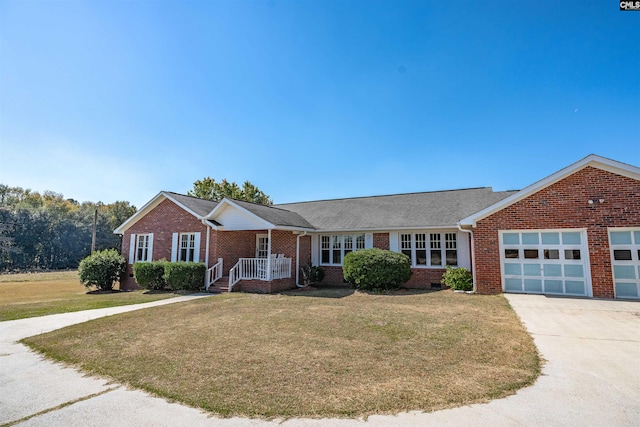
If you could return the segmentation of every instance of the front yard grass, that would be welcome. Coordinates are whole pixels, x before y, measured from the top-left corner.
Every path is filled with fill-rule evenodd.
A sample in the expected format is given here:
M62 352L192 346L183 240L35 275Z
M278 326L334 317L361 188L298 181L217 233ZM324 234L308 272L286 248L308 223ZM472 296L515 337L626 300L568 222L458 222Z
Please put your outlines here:
M391 295L373 295L344 289L287 292L275 295L232 293L99 319L23 340L29 346L56 360L72 364L89 373L110 377L118 382L225 417L236 416L267 418L313 417L356 417L412 410L430 411L503 397L534 382L540 371L540 360L533 342L504 297L457 294L450 291L430 292L401 292Z
M55 272L15 274L0 275L0 321L10 320L68 312L148 302L175 296L169 293L165 294L146 294L142 291L88 295L87 290L79 281L76 270Z

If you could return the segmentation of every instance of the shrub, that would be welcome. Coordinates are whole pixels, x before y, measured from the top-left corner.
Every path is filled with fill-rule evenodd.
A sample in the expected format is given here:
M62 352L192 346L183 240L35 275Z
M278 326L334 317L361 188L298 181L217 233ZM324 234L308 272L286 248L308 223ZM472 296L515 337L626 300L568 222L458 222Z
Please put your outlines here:
M404 254L386 250L382 250L374 248L352 252L346 255L344 260L343 271L345 280L357 289L365 290L380 291L393 289L397 289L404 283L409 280L412 275L409 258Z
M167 284L164 278L165 268L167 261L163 260L150 262L137 262L133 264L133 271L135 279L139 286L145 289L152 290L161 290L165 288Z
M164 275L164 279L169 287L173 290L197 290L204 286L206 267L204 263L184 262L171 262L169 263L165 263Z
M99 290L107 291L113 289L114 283L118 282L126 269L126 261L118 251L114 249L109 249L101 251L97 251L93 254L85 258L80 262L78 270L80 282L87 288L95 287Z
M302 267L301 270L303 278L304 285L311 285L320 282L324 279L325 273L324 269L318 266L314 266L310 260L307 265Z
M446 271L442 278L441 283L449 287L454 290L458 290L469 291L473 289L473 285L472 274L465 268L453 268L449 266L446 266Z

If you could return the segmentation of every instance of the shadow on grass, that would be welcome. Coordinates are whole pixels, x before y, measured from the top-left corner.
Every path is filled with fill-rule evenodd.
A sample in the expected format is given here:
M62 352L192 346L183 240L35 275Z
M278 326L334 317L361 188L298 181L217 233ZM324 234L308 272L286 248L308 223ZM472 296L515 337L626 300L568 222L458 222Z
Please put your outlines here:
M407 289L403 288L395 290L380 292L356 290L356 289L346 286L338 286L316 285L297 289L284 291L279 293L280 295L293 296L304 296L322 298L343 298L352 295L356 292L358 292L369 295L406 296L425 294L437 292L444 289Z
M343 298L353 294L356 289L344 286L329 286L316 285L312 286L307 286L303 288L299 288L294 290L289 290L278 293L281 295L292 296L303 296L321 298Z

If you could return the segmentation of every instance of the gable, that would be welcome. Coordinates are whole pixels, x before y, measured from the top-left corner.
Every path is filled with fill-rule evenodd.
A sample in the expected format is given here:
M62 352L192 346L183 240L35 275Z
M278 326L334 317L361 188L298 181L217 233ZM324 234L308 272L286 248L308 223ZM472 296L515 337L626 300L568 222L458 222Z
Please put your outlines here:
M572 176L579 174L579 178L574 194L582 193L580 187L592 188L593 194L583 202L589 204L588 200L601 197L595 193L602 193L604 189L598 189L603 181L610 180L609 184L605 183L605 187L615 185L615 177L617 176L626 180L640 181L640 168L611 160L594 155L590 155L583 159L543 179L480 211L461 220L459 225L469 227L475 227L477 222L509 207L534 195L539 192L555 185L570 181ZM571 198L571 192L563 195L556 194L554 198ZM531 210L530 215L536 215L535 210ZM589 171L599 171L599 173L589 173ZM547 203L551 202L550 198Z
M122 224L114 230L114 234L119 234L121 235L155 209L164 201L168 200L192 216L199 220L218 204L210 201L182 195L170 192L161 191ZM210 224L214 226L217 224Z
M225 204L215 213L215 217L216 222L223 224L224 230L230 231L233 230L263 230L271 227L272 225L258 217L229 204Z

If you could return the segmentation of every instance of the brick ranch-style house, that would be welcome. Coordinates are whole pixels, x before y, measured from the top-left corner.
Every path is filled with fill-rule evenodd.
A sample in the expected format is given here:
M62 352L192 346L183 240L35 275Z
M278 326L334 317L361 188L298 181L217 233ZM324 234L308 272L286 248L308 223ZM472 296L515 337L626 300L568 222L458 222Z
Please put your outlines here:
M471 269L474 280L474 291L483 294L510 292L609 298L640 298L640 168L594 155L589 156L519 191L494 192L491 188L480 188L315 201L267 206L231 199L215 202L162 191L114 231L123 236L122 252L128 261L127 272L121 283L121 289L137 289L132 270L133 263L160 259L203 262L208 266L205 288L228 291L273 292L301 286L300 268L309 263L322 266L326 272L324 284L343 285L342 264L346 253L372 247L405 253L411 260L413 275L404 287L425 289L438 288L446 265Z

